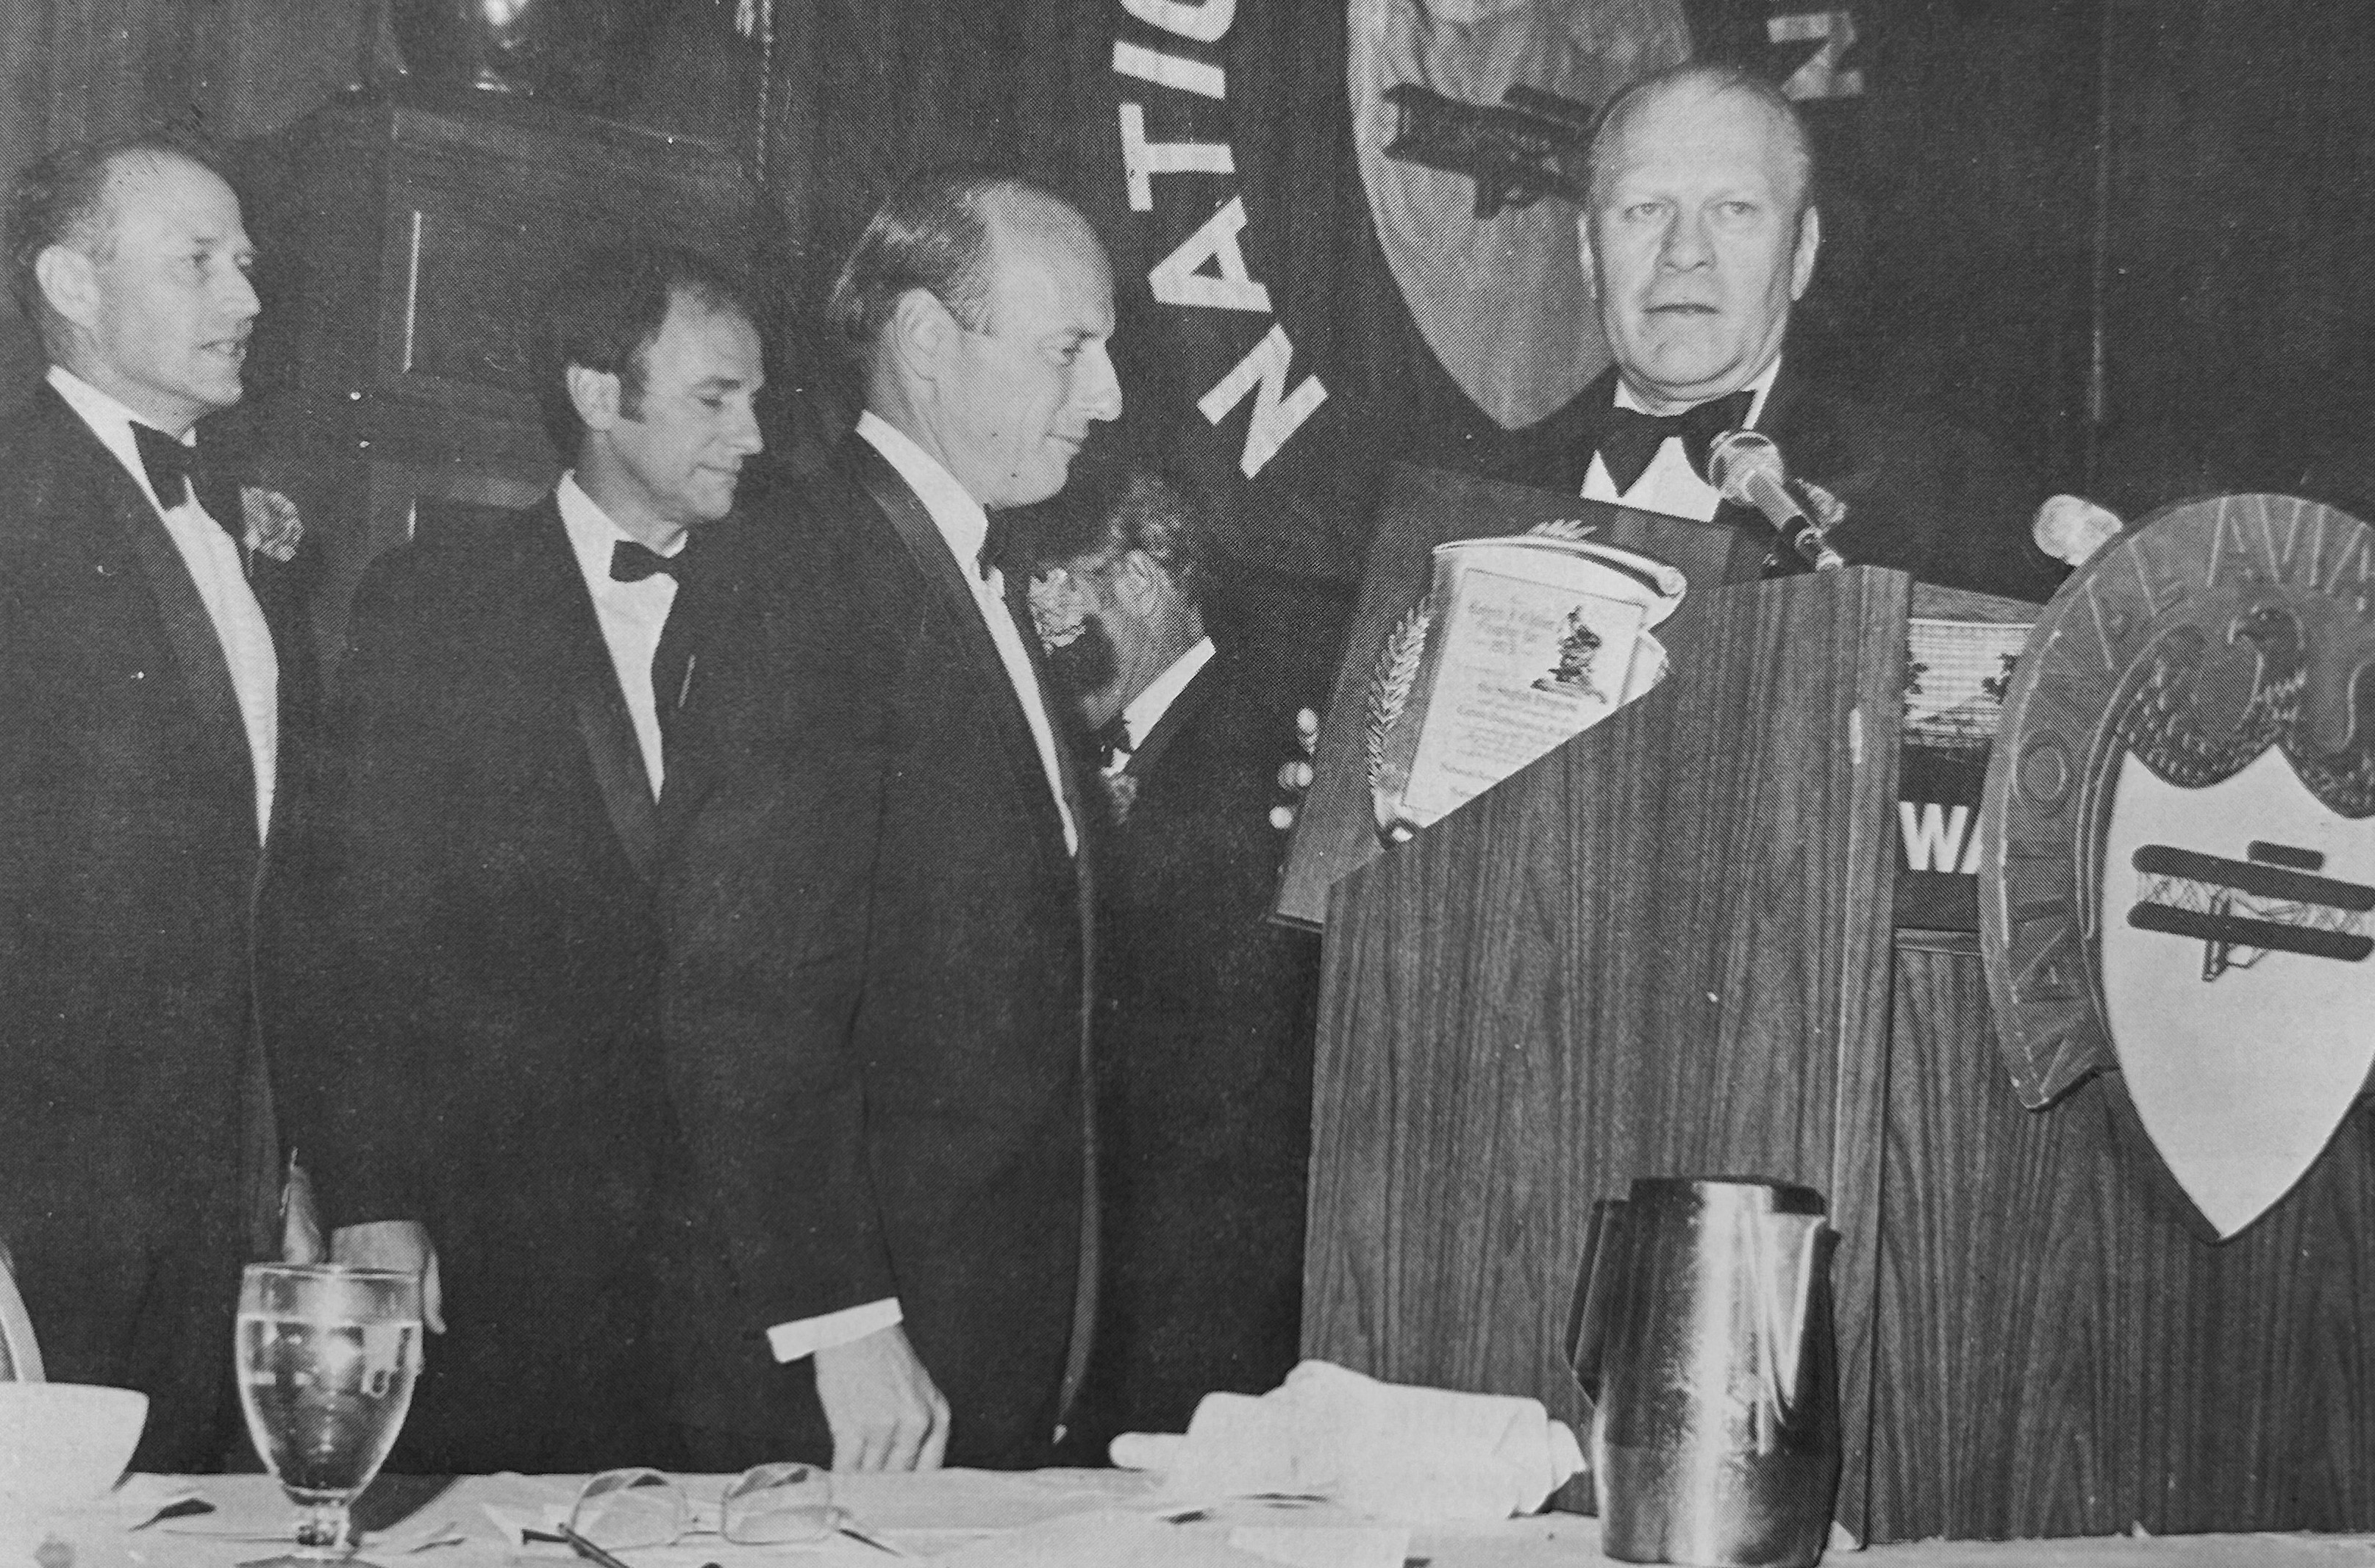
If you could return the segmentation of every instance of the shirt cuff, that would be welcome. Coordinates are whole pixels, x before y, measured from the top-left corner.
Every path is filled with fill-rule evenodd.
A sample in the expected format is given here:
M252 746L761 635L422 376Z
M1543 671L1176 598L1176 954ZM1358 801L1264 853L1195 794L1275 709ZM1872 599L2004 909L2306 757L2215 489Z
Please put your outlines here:
M805 1358L822 1349L836 1348L903 1322L904 1315L899 1300L893 1296L818 1316L772 1326L766 1333L775 1361L786 1363Z

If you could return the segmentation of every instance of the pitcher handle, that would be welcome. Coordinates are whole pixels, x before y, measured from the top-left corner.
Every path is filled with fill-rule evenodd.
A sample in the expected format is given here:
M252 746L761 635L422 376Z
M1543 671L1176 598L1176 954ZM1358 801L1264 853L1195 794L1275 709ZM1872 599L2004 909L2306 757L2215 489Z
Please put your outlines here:
M1617 1280L1625 1268L1625 1199L1605 1199L1593 1203L1568 1321L1568 1360L1578 1385L1596 1407L1599 1401L1610 1310L1617 1291Z
M1800 1405L1806 1339L1817 1286L1827 1261L1828 1248L1837 1236L1821 1216L1804 1216L1804 1231L1786 1255L1791 1273L1778 1280L1768 1279L1759 1296L1762 1303L1760 1358L1767 1406L1783 1422L1794 1418Z

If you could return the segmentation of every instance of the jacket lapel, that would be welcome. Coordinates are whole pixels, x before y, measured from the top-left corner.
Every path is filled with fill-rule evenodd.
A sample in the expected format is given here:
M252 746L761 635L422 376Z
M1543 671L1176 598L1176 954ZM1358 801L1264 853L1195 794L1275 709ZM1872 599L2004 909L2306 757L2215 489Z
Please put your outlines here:
M552 646L558 672L595 782L625 856L638 877L649 884L656 878L658 818L633 723L556 502L549 496L529 511L527 548L539 599L551 607L554 618Z
M1174 738L1207 702L1217 683L1215 669L1227 654L1216 648L1214 654L1167 705L1141 744L1133 750L1122 772L1136 778L1152 772Z
M131 560L146 583L212 764L243 791L251 849L261 850L254 837L254 771L228 660L206 605L170 533L129 474L53 389L44 384L39 391L51 418L60 420L79 444L74 448L87 470L89 493L100 498Z
M881 510L951 619L974 667L985 674L1001 700L993 700L992 709L1010 767L1025 782L1024 797L1034 802L1033 814L1060 856L1063 845L1062 826L1046 786L1046 772L1026 716L976 601L946 541L920 499L870 443L853 434L844 442L843 458L851 476ZM1086 819L1066 748L1058 744L1059 784L1077 827ZM1025 649L1035 646L1035 635L1024 635ZM1046 703L1045 685L1040 686L1043 706Z

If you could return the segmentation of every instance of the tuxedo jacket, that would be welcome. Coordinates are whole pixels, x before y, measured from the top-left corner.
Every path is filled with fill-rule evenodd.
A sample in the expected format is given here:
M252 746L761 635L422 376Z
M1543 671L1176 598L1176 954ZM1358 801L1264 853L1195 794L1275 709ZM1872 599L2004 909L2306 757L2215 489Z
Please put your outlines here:
M1865 406L1800 372L1785 359L1755 425L1778 445L1790 477L1819 484L1847 506L1847 517L1827 536L1849 563L1893 567L1928 583L2035 602L2049 598L2068 569L2037 550L2029 528L2040 494L1977 433L1907 413ZM1599 432L1613 407L1617 372L1612 366L1557 414L1511 439L1504 478L1539 488L1579 494L1598 447ZM1759 513L1727 501L1716 518L1773 541L1766 561L1767 575L1807 569Z
M356 595L331 709L326 762L301 834L301 868L267 968L288 1138L314 1178L326 1225L417 1218L438 1246L448 1333L435 1339L394 1463L407 1469L566 1471L649 1461L665 1416L648 1335L656 1192L675 1135L659 1055L660 930L655 896L657 813L624 699L556 503L549 499L399 547L372 565Z
M702 654L670 743L673 775L664 812L669 1067L697 1172L681 1325L687 1416L695 1425L746 1434L775 1457L830 1457L809 1365L775 1366L764 1330L895 1295L911 1344L951 1406L950 1464L1004 1466L1038 1462L1051 1437L1075 1304L1084 1169L1084 887L1022 708L965 583L919 499L869 445L853 436L781 518L745 528L737 608Z
M1103 1312L1079 1430L1096 1455L1117 1431L1181 1431L1205 1392L1266 1393L1297 1362L1319 951L1316 936L1269 922L1285 839L1270 823L1278 765L1293 746L1295 697L1272 668L1216 633L1216 652L1142 738L1114 782L1097 841L1097 1068L1104 1264Z
M253 1197L269 1186L272 1134L254 1037L251 975L256 893L298 790L314 682L292 568L259 555L250 579L278 647L280 712L273 831L259 840L253 764L227 660L195 582L141 488L56 393L44 384L0 436L0 690L7 735L0 746L0 1220L53 1379L130 1385L153 1401L136 1465L155 1469L212 1468L220 1453L216 1416Z

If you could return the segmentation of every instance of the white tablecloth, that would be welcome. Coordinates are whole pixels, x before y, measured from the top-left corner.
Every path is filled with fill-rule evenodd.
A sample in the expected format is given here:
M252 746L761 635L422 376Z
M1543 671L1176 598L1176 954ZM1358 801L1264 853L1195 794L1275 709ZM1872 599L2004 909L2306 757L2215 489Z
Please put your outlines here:
M1179 1525L1153 1518L1153 1480L1128 1472L1055 1470L1019 1474L955 1470L927 1475L837 1477L837 1498L862 1526L916 1557L1052 1564L1106 1562L1183 1568L1297 1561L1320 1568L1378 1544L1366 1522L1326 1506L1229 1503ZM189 1479L131 1478L117 1507L0 1523L0 1568L30 1568L44 1540L71 1547L74 1568L132 1564L227 1568L275 1554L289 1539L295 1513L266 1477L218 1476ZM361 1554L384 1568L504 1568L575 1562L557 1545L513 1546L490 1512L529 1517L573 1497L577 1478L499 1476L440 1482L385 1477L362 1512L365 1519L402 1511ZM2203 1536L1998 1543L1925 1542L1829 1556L1846 1568L2375 1568L2375 1538L2328 1536ZM1554 1514L1493 1525L1417 1529L1410 1534L1405 1555L1437 1568L1554 1568L1602 1562L1595 1520ZM768 1565L880 1565L892 1559L844 1537L816 1546L749 1548L696 1536L675 1547L623 1554L632 1568L764 1568ZM212 1508L126 1528L126 1519L172 1490L191 1490ZM723 1478L688 1478L693 1496L715 1498Z

